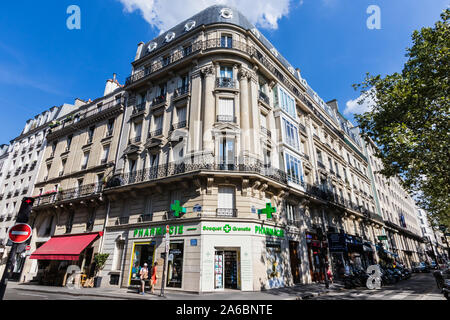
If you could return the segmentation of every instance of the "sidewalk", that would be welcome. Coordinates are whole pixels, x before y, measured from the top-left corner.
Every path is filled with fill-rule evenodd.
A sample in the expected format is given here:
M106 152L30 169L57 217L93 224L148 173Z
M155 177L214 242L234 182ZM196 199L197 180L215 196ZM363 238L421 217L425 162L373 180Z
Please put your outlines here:
M8 281L8 289L38 292L65 294L75 296L92 296L108 298L119 298L129 300L224 300L301 300L322 295L329 292L343 290L343 285L339 284L332 284L329 289L326 289L324 284L297 285L292 287L274 289L258 292L245 292L233 290L226 290L222 292L206 293L202 294L179 292L166 289L165 297L159 297L160 290L155 290L155 295L148 293L145 295L139 295L136 290L124 288L89 288L71 289L64 287L53 287L28 284L14 282Z

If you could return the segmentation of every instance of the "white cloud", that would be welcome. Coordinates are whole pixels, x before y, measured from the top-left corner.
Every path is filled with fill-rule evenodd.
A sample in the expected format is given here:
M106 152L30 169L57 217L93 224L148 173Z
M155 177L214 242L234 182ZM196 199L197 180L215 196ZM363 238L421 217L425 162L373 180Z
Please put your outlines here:
M289 13L293 1L298 4L298 0L267 0L263 1L253 0L193 0L189 1L183 0L119 0L124 6L124 10L129 13L139 11L143 17L150 25L163 32L173 27L182 21L194 15L204 9L212 5L219 4L226 4L234 7L240 10L251 22L260 27L268 29L278 29L278 20ZM299 4L303 4L303 0L301 0Z
M368 112L372 110L375 104L375 102L373 98L374 90L376 89L372 89L368 92L369 93L363 94L359 97L353 100L349 100L346 104L346 109L345 107L344 113L345 115L358 114L362 114L366 112Z

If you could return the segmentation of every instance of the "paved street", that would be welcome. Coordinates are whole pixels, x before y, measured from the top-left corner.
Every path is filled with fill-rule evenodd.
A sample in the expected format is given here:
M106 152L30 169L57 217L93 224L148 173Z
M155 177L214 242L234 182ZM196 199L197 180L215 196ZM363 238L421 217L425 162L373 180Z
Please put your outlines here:
M358 289L346 290L339 285L335 284L327 291L322 284L316 284L277 289L259 292L244 292L232 290L216 293L198 295L179 292L167 291L166 297L162 298L157 295L148 294L144 296L138 295L134 290L120 289L104 289L96 288L75 290L59 287L50 287L30 285L21 285L10 281L4 300L121 300L125 299L132 300L159 300L164 299L175 300L218 300L222 301L229 300L298 300L302 299L319 300L445 300L444 296L438 292L432 273L426 274L413 274L411 279L402 281L394 285L384 287L379 290Z
M446 300L437 288L435 280L431 273L424 273L422 274L413 274L410 279L401 281L397 284L383 287L379 290L358 289L350 290L346 290L339 292L332 292L316 297L311 298L311 300Z

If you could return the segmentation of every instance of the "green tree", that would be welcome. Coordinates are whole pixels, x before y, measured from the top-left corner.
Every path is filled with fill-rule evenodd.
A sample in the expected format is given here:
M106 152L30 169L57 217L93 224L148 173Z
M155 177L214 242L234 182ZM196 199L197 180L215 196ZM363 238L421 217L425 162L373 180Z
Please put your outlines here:
M441 15L441 19L434 26L414 31L412 38L412 47L407 49L407 61L401 73L396 73L382 77L381 75L373 76L368 73L363 83L354 85L355 90L361 90L360 105L368 99L372 102L372 110L356 117L365 139L371 139L379 146L376 156L383 161L384 169L380 172L387 177L397 176L401 178L403 187L415 195L419 205L431 215L431 219L450 228L449 205L450 165L450 131L449 109L450 111L450 94L449 90L450 62L449 48L450 44L450 29L449 24L450 10L446 8Z

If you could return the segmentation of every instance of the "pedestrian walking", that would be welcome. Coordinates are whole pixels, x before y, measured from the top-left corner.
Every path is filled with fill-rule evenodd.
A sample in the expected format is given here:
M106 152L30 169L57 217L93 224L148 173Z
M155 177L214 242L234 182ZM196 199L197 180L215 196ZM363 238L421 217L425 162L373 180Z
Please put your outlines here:
M333 283L333 275L331 269L327 263L327 276L330 283Z
M158 279L157 272L157 267L158 263L156 261L152 269L151 276L151 293L154 294L154 289Z
M140 294L144 295L145 293L145 283L148 279L149 272L148 271L148 267L147 263L144 263L144 265L141 269L139 274L140 274L141 287L141 291Z

